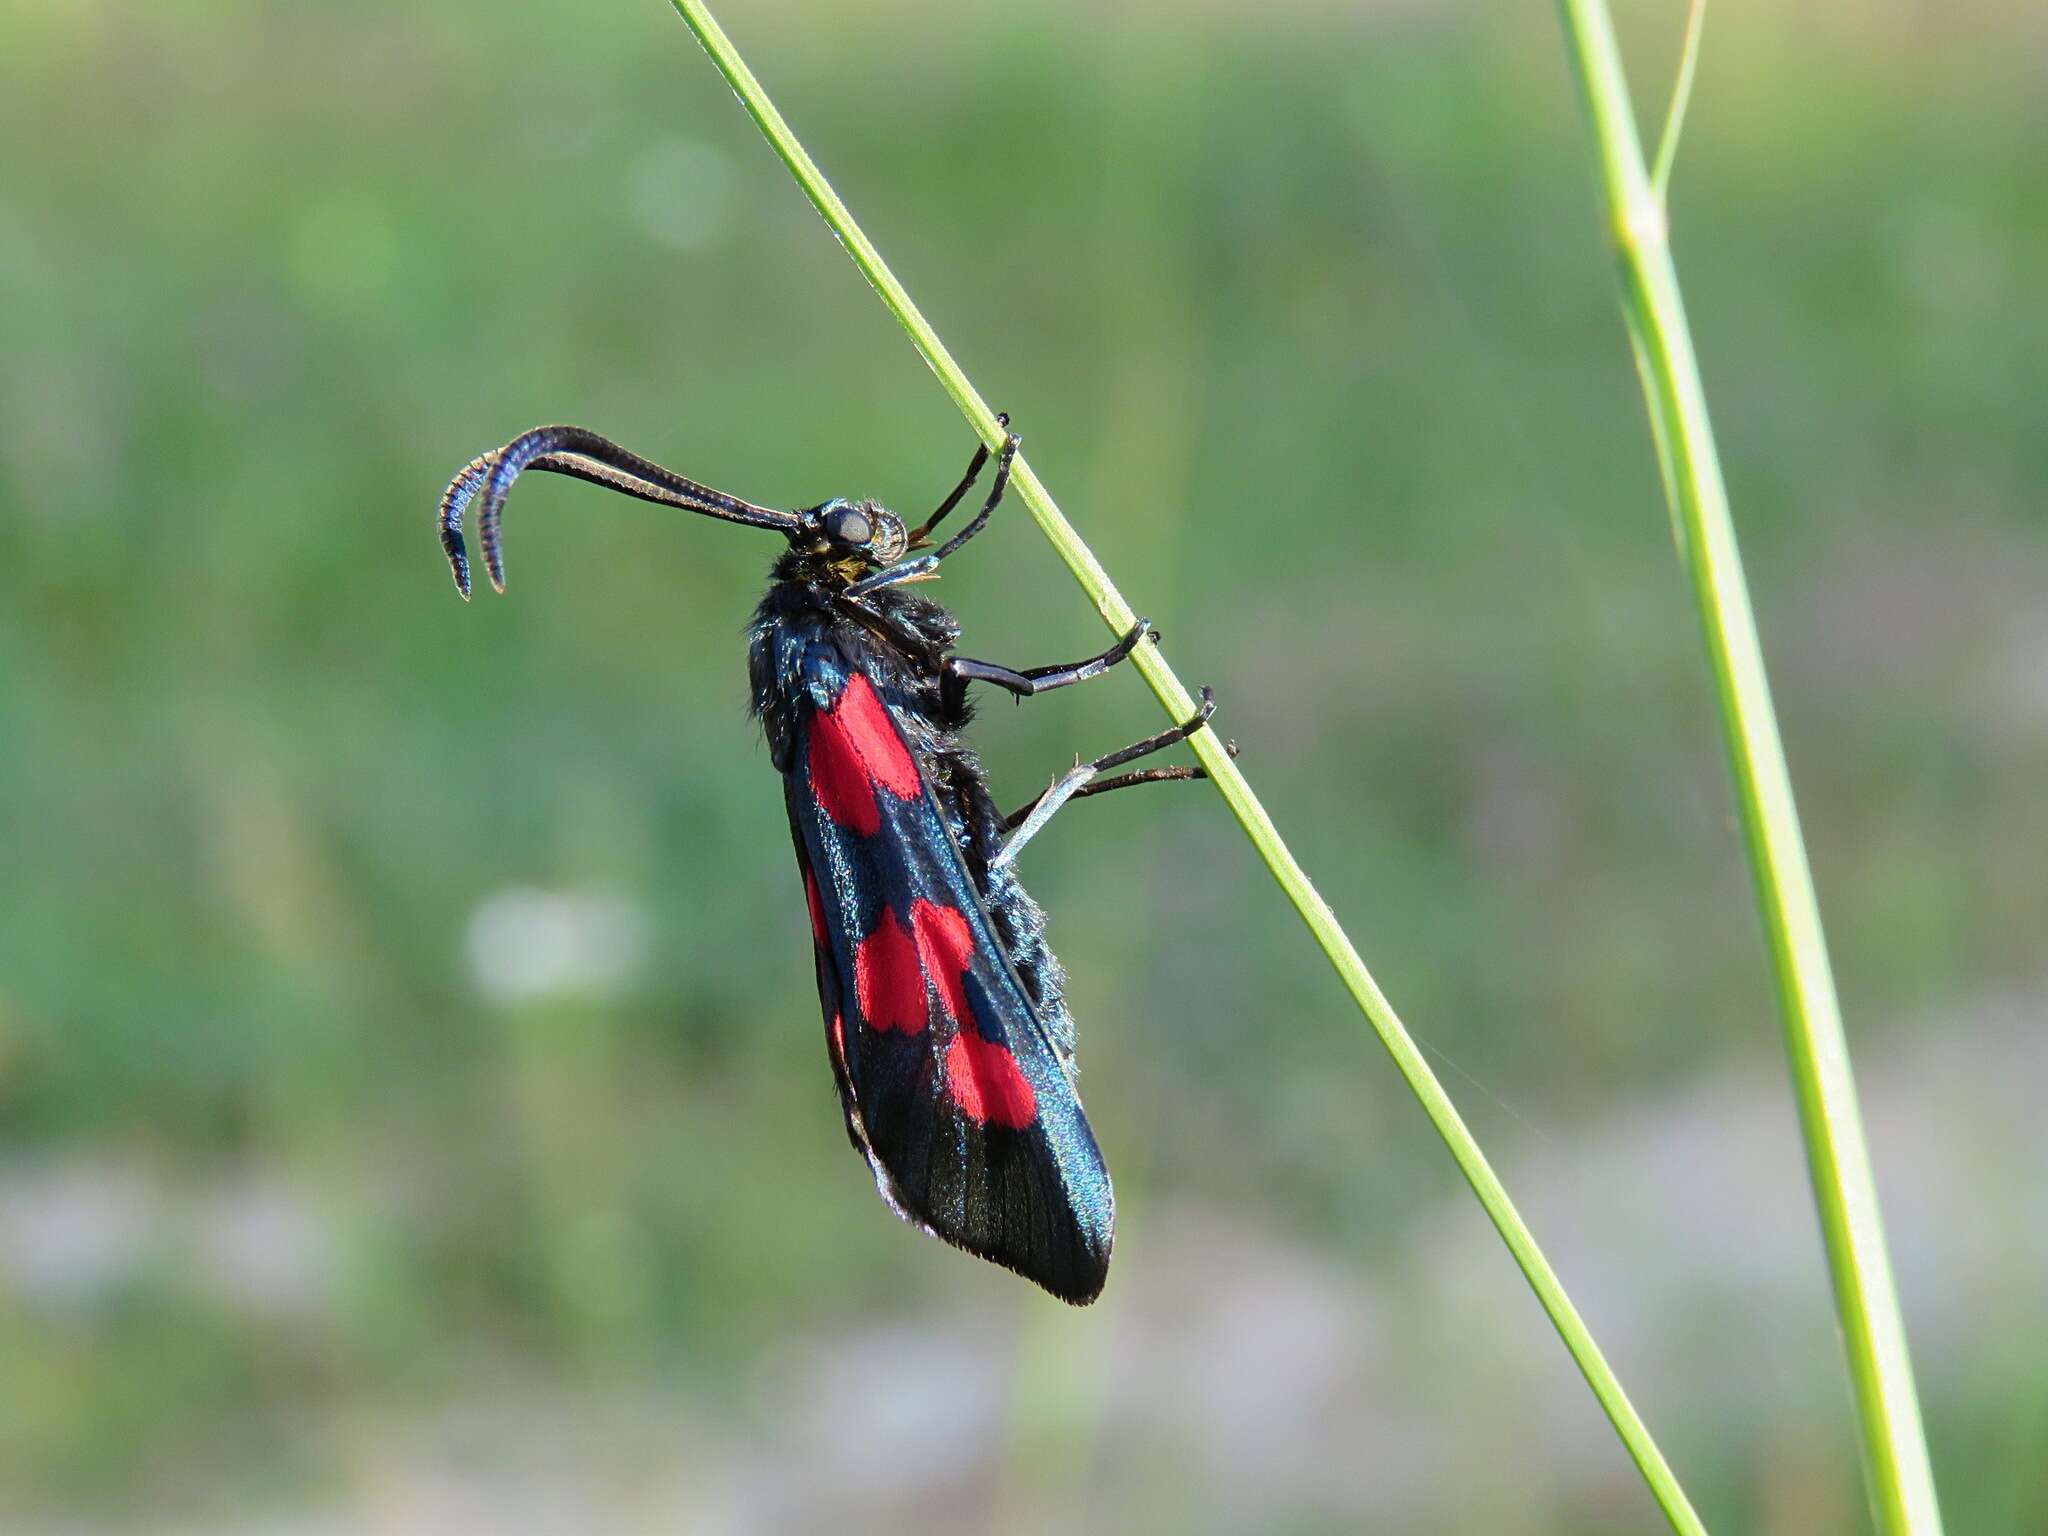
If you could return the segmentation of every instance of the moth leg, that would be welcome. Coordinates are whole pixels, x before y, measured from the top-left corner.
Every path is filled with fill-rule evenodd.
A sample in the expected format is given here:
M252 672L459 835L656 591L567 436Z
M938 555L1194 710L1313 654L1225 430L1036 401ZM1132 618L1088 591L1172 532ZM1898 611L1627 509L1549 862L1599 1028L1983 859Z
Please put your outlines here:
M986 682L1002 688L1021 698L1080 683L1102 674L1129 656L1143 639L1157 634L1150 620L1141 617L1115 645L1099 655L1077 662L1019 670L965 657L948 657L940 670L950 687L962 690L968 682Z
M962 480L930 516L909 534L908 548L915 550L924 547L932 530L951 513L976 482L989 457L987 445L978 443ZM1010 420L1008 412L998 412L996 419L1006 430Z
M942 656L923 638L913 633L892 617L863 601L849 598L843 593L828 594L834 612L860 625L906 654L915 657L925 657L928 668L937 669L942 665Z
M1199 765L1177 765L1138 770L1104 779L1098 775L1183 741L1205 726L1215 711L1213 691L1205 685L1200 691L1201 702L1195 715L1183 724L1087 762L1080 763L1056 780L1040 797L1005 818L1004 827L1011 834L990 864L993 869L1011 862L1034 835L1070 800L1146 783L1206 779L1206 770ZM1239 750L1234 742L1225 742L1225 751L1234 758Z
M996 477L982 506L970 523L932 553L885 568L854 583L845 589L845 595L856 598L899 583L926 578L947 558L983 530L1006 491L1012 464L1022 440L1012 432L1007 438L998 458ZM950 502L933 519L950 509Z

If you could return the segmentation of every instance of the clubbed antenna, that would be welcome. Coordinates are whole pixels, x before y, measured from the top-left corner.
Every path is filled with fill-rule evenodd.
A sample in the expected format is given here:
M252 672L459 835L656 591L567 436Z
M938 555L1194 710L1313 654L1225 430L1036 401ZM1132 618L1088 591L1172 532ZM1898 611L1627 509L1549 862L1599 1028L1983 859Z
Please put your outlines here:
M807 525L795 514L758 506L683 477L587 429L556 424L532 429L496 451L472 459L451 482L440 501L438 519L441 543L460 593L466 600L471 594L471 575L463 528L466 509L481 494L478 528L485 566L494 587L502 592L505 584L499 529L505 500L519 475L530 469L576 477L639 499L795 536Z

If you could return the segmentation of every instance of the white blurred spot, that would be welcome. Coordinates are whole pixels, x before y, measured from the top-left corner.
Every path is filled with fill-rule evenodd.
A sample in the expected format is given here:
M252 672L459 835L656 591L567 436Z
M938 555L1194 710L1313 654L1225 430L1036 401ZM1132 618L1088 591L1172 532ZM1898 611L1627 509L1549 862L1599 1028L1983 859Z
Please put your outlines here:
M252 1170L216 1183L185 1189L145 1166L91 1157L0 1166L0 1292L51 1312L87 1313L153 1274L223 1301L242 1314L278 1318L317 1316L327 1304L336 1243L312 1198L280 1178Z
M0 1176L0 1284L30 1300L52 1307L88 1306L102 1300L135 1273L156 1236L161 1217L154 1188L137 1173L110 1165L84 1164L6 1169Z
M474 911L469 924L467 945L473 979L479 991L491 1001L505 1006L550 996L612 997L624 991L638 975L645 955L647 923L639 906L616 896L513 887L491 896Z
M735 179L727 157L709 146L687 138L667 138L650 145L631 166L626 182L630 209L647 235L656 242L684 251L706 251L726 239L732 225Z
M277 1317L317 1315L325 1305L335 1257L331 1234L305 1196L277 1179L248 1176L209 1192L195 1213L197 1263L211 1290L247 1313Z

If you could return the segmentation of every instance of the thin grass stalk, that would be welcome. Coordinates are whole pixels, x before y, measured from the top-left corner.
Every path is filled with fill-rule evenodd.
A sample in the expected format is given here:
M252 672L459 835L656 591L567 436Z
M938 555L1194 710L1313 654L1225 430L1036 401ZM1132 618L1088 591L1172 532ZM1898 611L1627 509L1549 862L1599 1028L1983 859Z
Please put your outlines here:
M1667 203L1670 177L1692 93L1704 30L1706 0L1690 0L1678 71L1650 177L1652 192L1660 207Z
M1214 733L1204 728L1189 743L1245 833L1380 1040L1445 1143L1585 1378L1675 1531L1704 1534L1704 1529L1660 1451L1470 1131L1340 925L1284 843L1261 803ZM670 0L758 127L979 436L993 449L1004 437L994 415L831 187L701 0ZM1137 616L1021 454L1014 464L1011 484L1113 634L1126 633ZM1133 652L1134 664L1173 721L1193 715L1196 703L1156 645Z
M1703 628L1756 894L1768 940L1807 1158L1855 1397L1861 1454L1877 1527L1890 1536L1936 1536L1940 1529L1938 1505L1828 953L1698 368L1670 250L1663 195L1684 109L1677 105L1667 123L1656 179L1646 171L1612 23L1604 0L1559 0L1574 74L1593 130L1599 183L1620 269L1624 314L1641 375L1662 474ZM1700 24L1696 6L1688 30L1680 90L1689 89Z

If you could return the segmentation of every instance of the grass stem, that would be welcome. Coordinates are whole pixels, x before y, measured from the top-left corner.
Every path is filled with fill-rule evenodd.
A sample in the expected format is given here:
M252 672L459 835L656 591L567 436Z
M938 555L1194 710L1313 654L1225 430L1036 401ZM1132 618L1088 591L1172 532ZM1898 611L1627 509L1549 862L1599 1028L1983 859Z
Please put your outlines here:
M1668 189L1670 177L1692 92L1703 34L1706 0L1690 0L1678 72L1650 177L1652 192L1660 206L1668 206Z
M1620 268L1624 314L1645 392L1660 467L1702 624L1757 898L1769 944L1801 1126L1854 1392L1863 1462L1878 1529L1890 1536L1934 1536L1941 1529L1934 1484L1825 940L1698 368L1670 250L1662 193L1698 46L1698 6L1688 30L1687 52L1655 179L1645 169L1618 47L1605 0L1560 0L1561 18L1577 81L1593 131L1599 182Z

